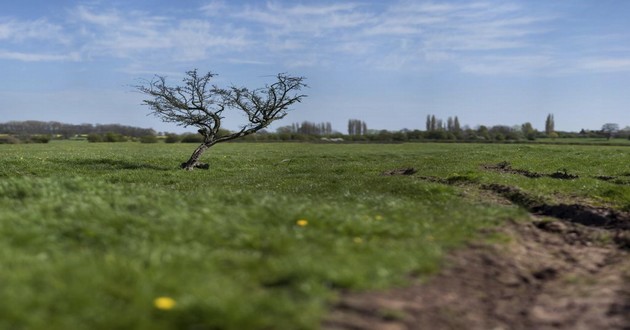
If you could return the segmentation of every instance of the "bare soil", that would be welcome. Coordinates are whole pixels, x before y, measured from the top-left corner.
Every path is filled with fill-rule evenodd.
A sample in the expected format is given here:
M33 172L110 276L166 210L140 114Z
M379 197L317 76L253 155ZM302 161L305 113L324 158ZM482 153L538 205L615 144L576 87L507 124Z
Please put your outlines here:
M473 243L451 254L441 272L426 282L403 288L375 292L343 293L322 325L323 329L382 329L386 330L411 329L630 329L630 215L612 210L576 204L546 205L513 187L491 185L482 188L528 210L531 214L531 222L508 222L505 226L488 232L493 235L500 234L509 238L509 243Z

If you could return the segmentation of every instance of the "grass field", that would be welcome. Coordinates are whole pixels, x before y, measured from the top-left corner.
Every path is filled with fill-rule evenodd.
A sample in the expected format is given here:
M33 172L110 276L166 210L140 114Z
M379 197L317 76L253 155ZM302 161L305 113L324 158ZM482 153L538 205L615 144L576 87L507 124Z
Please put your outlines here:
M353 145L232 143L215 146L204 157L212 169L184 172L176 166L187 159L195 145L183 144L53 142L49 144L0 145L0 329L317 329L329 303L341 289L364 290L403 285L411 273L422 277L435 271L444 252L473 238L480 228L497 225L509 219L526 219L527 211L486 200L474 187L491 183L514 186L543 199L562 200L578 199L630 211L630 148L617 146L587 146L446 144ZM571 181L547 177L533 178L485 170L483 164L495 164L507 161L512 167L538 173L566 172L580 177ZM412 166L419 172L412 176L382 176L384 170Z

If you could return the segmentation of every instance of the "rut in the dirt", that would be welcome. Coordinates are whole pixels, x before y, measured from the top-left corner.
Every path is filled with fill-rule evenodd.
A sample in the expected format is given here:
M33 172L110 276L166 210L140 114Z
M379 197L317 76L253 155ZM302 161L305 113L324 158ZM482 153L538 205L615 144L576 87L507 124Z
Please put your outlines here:
M547 204L538 199L523 192L517 188L513 187L495 184L481 186L486 190L490 190L506 198L515 204L520 206L526 209L534 215L552 217L568 222L582 225L587 227L603 229L621 249L630 249L630 214L626 212L620 212L609 208L595 207L579 204Z
M490 170L499 172L503 173L514 174L522 175L529 178L535 178L548 177L556 179L571 180L579 178L579 175L571 174L565 169L558 170L552 173L544 173L534 172L527 170L521 169L517 169L513 168L509 162L504 161L497 164L483 165L482 168L486 170Z
M425 284L378 292L344 294L323 326L328 329L630 329L630 288L628 284L628 254L598 241L600 237L585 226L557 221L545 221L544 227L525 223L511 223L499 230L502 234L509 235L513 241L506 245L473 244L449 256L444 270ZM565 236L577 236L571 244Z
M516 188L502 185L484 185L479 188L501 197L529 211L533 220L528 223L511 222L497 231L512 238L508 245L472 244L450 255L442 272L426 283L389 291L344 294L322 326L326 329L608 329L630 329L630 214L609 209L577 204L549 204ZM448 180L427 179L433 182L454 184Z

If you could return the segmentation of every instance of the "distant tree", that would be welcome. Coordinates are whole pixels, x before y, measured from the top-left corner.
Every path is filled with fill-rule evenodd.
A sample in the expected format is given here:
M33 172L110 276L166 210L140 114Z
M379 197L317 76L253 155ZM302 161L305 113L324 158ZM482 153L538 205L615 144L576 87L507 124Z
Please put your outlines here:
M203 137L203 142L194 151L188 161L182 163L181 167L187 170L192 170L196 167L208 168L208 164L201 164L199 160L202 154L208 149L218 143L225 142L254 133L269 126L273 122L284 117L292 104L302 100L307 95L299 94L300 90L306 87L304 83L304 77L296 77L281 73L276 76L276 82L261 88L251 90L245 87L232 86L228 88L220 88L209 83L216 74L209 72L203 75L198 74L197 70L187 71L182 86L169 86L164 76L156 75L154 79L136 87L138 91L149 96L144 102L151 110L154 115L160 118L165 122L171 122L184 127L192 126L198 128L198 133ZM237 131L222 136L220 132L224 112L231 109L239 111L246 115L248 121Z
M545 131L547 135L551 137L553 132L555 132L555 123L553 114L548 114L545 124Z
M478 137L484 140L489 140L490 138L490 134L489 130L486 126L482 125L477 128L477 132L476 133Z
M430 131L432 130L431 119L431 115L427 115L426 122L426 131Z
M437 119L435 123L435 130L444 131L445 129L445 125L444 125L442 120L441 119Z
M521 130L526 139L530 140L532 141L536 139L536 131L533 127L531 123L527 122L521 125Z
M607 138L607 140L611 140L610 139L613 135L619 131L619 125L615 123L607 123L603 125L601 131L604 133Z
M457 116L455 116L454 118L453 129L454 127L454 132L459 133L461 130L460 124L459 120Z

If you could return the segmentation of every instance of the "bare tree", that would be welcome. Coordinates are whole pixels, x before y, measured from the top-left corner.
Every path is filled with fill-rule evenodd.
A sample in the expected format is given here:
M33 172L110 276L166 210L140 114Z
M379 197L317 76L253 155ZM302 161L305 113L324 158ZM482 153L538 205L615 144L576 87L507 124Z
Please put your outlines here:
M198 132L204 137L201 145L197 147L187 162L180 164L183 169L192 170L196 167L206 168L210 166L199 162L201 155L209 148L218 143L231 140L254 133L268 126L273 122L284 117L292 104L299 102L306 96L298 92L305 87L304 77L296 77L281 73L277 75L277 81L262 88L250 90L249 88L232 86L227 88L220 88L209 83L216 74L209 72L204 75L199 75L197 70L187 71L182 86L169 86L164 76L156 75L154 79L136 87L137 90L149 96L143 103L149 107L154 115L160 118L165 122L172 122L185 127L192 126L198 128ZM224 112L228 110L236 110L246 115L248 122L235 132L221 134L220 130Z

